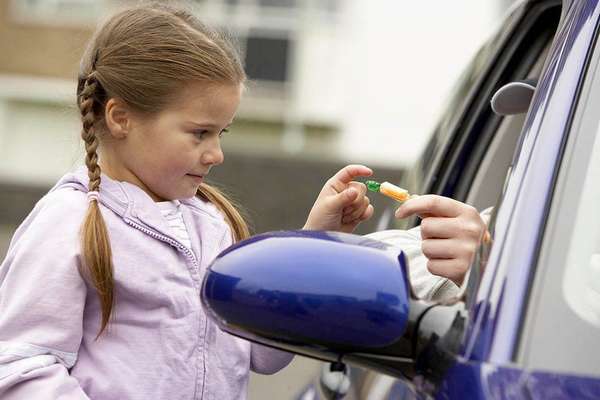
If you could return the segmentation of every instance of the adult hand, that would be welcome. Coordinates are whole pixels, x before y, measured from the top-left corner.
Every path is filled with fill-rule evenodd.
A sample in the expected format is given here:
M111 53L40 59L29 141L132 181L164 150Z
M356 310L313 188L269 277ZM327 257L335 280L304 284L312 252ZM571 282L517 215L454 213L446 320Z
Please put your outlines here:
M427 267L432 274L449 278L460 286L469 267L486 230L486 225L475 208L466 204L446 197L434 195L424 195L412 198L405 202L397 209L395 214L396 218L405 218L415 214L422 218L421 225L422 247L423 254L429 259Z
M367 188L363 183L352 181L357 177L364 177L372 175L372 170L362 165L348 165L339 171L325 183L312 208L303 229L318 230L332 230L350 233L354 231L359 223L370 218L374 210L366 194Z

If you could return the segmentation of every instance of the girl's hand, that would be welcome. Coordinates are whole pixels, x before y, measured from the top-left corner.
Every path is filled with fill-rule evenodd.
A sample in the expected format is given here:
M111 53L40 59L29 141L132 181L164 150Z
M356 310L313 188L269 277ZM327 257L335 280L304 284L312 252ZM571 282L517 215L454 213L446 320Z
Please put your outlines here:
M429 259L427 267L432 274L448 278L460 286L469 267L486 230L486 225L475 208L471 206L449 198L435 195L425 195L409 199L397 209L395 214L396 218L405 218L415 214L419 215L422 219L421 225L422 247L423 254Z
M366 194L366 186L362 183L351 181L356 177L364 177L372 175L372 170L362 165L349 165L342 169L326 182L310 212L306 223L303 229L318 230L334 230L348 233L353 232L359 223L370 218L374 210Z

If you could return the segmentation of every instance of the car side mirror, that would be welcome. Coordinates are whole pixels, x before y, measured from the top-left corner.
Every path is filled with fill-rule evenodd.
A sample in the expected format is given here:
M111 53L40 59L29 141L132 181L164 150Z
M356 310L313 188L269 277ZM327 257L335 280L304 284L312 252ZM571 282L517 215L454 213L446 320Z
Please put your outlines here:
M262 234L240 242L223 251L210 266L204 278L202 289L202 300L208 314L222 330L243 338L277 348L319 359L337 362L346 360L373 368L395 360L405 362L411 353L410 341L403 338L409 319L409 285L405 258L402 252L383 243L357 235L317 231L283 231Z

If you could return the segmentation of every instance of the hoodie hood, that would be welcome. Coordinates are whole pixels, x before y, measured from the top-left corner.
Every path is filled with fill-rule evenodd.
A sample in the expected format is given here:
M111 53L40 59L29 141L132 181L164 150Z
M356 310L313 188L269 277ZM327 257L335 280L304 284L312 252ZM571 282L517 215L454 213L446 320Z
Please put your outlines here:
M152 214L160 215L159 208L151 197L142 189L135 185L128 182L118 181L112 179L105 174L101 174L101 181L99 189L100 195L99 202L119 215L123 217L131 217L147 219ZM62 189L68 188L87 193L89 182L88 171L85 166L81 166L74 171L63 176L50 191L51 192ZM224 217L214 204L205 201L197 197L193 197L188 199L177 199L182 203L192 208L200 211L212 217L224 221ZM148 212L142 210L152 210Z
M157 237L156 234L170 238L171 242L178 241L176 236L161 213L159 207L145 191L133 184L114 180L102 173L99 191L99 200L100 204L122 218L129 225L136 226L152 236ZM230 229L222 214L213 203L206 202L199 198L192 198L179 200L183 206L181 209L186 227L192 241L198 244L191 246L196 248L196 254L213 254L222 244L223 238L231 236ZM57 192L65 190L75 190L87 194L89 180L86 167L81 167L63 176L49 192Z

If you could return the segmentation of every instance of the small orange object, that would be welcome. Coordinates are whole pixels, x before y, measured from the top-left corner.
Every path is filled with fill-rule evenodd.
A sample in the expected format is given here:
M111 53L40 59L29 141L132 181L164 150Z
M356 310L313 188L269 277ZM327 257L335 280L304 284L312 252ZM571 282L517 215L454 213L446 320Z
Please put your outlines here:
M410 195L408 191L399 187L388 182L383 182L380 187L379 191L383 194L400 202L404 202L410 198Z
M403 202L414 196L410 195L407 190L401 188L388 182L380 183L376 181L369 180L365 182L365 184L369 191L378 192L396 200L400 202Z

